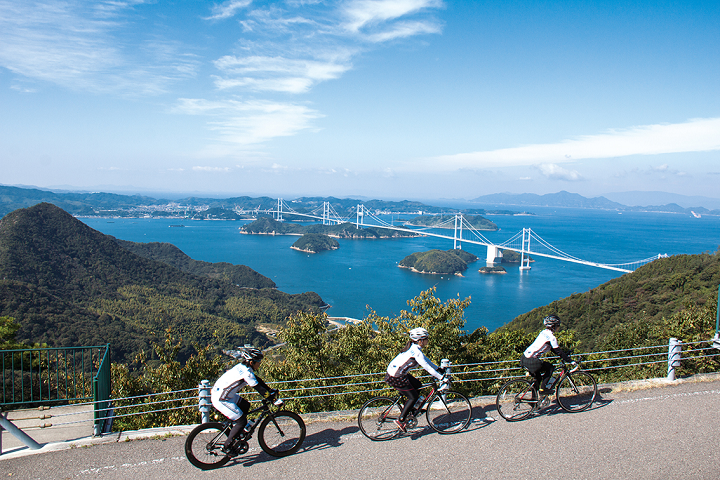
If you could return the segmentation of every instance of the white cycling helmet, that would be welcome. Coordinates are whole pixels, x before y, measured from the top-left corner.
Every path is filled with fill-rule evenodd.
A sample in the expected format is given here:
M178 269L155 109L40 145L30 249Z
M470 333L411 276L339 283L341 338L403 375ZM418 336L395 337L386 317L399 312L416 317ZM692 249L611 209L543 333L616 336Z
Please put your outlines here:
M427 330L425 328L419 327L409 331L409 336L412 341L417 341L429 338L429 334Z

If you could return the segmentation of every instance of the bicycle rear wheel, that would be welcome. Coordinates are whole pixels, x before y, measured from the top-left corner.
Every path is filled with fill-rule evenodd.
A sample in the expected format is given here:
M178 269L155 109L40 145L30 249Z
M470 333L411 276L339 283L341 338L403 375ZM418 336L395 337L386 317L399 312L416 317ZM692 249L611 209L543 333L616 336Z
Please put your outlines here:
M185 454L191 464L203 470L210 470L224 465L231 459L221 451L227 436L228 431L222 423L214 422L199 425L190 432L185 443Z
M441 434L450 434L457 433L466 428L470 422L472 413L472 409L470 401L464 395L454 391L437 392L428 402L426 413L426 418L432 429Z
M595 379L588 373L580 371L570 374L569 372L556 389L556 394L557 400L561 408L569 412L579 412L588 409L595 400L597 393L597 385Z
M395 399L381 396L382 397L375 397L366 402L360 410L358 416L358 425L362 433L368 438L374 441L381 441L388 440L397 436L401 431L394 421L400 418L401 410L402 406L398 402L399 398Z
M515 379L509 381L502 386L497 395L496 400L496 405L498 413L507 421L518 421L527 418L533 411L537 404L538 394L531 381L523 379Z
M272 456L278 457L282 457L296 453L301 446L306 436L306 427L301 417L295 413L288 411L280 411L267 416L261 423L258 430L258 441L263 451Z

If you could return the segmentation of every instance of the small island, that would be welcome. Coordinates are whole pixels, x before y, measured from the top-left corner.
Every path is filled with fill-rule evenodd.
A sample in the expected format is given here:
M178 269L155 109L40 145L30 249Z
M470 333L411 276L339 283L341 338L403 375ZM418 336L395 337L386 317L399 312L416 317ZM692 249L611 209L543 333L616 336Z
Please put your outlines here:
M422 236L418 233L400 231L378 227L363 227L358 229L355 224L349 223L344 223L336 225L322 225L318 224L306 225L300 225L289 222L279 222L269 217L262 217L239 228L241 234L276 235L302 235L312 233L326 235L334 238L353 239L384 239L410 237L415 237Z
M502 263L521 263L521 258L522 260L521 254L515 251L511 250L502 250ZM530 262L536 262L532 257L526 256L525 259Z
M339 242L335 239L323 234L310 233L304 235L293 244L290 248L307 253L316 253L329 250L337 250L339 247Z
M468 268L468 264L477 261L478 257L468 252L458 249L453 249L445 251L434 249L426 252L417 252L407 256L399 263L399 267L403 268L407 268L416 273L429 274L452 274L460 276Z
M490 267L486 266L479 269L479 273L484 274L506 274L507 272L504 267L494 266Z

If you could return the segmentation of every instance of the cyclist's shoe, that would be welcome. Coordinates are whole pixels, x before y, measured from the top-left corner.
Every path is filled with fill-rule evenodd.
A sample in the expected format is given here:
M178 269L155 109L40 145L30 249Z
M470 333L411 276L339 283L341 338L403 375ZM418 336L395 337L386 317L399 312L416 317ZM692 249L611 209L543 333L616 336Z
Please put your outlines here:
M404 433L406 433L407 429L406 428L405 422L403 422L399 420L394 420L394 422L399 429Z
M238 455L238 452L234 449L232 445L228 446L224 445L221 450L224 454L230 457L234 457Z
M539 394L542 396L548 396L552 394L554 392L550 389L544 388L542 388L539 390Z

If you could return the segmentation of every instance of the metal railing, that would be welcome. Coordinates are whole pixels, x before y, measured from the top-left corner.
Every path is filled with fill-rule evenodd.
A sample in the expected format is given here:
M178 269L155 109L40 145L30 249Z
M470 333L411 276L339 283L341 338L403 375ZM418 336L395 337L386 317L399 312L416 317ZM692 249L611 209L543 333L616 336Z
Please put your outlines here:
M66 403L93 399L93 385L104 357L109 354L109 345L102 346L18 349L14 350L0 350L0 364L2 368L2 384L0 406L13 406L61 403ZM109 370L105 379L109 382Z
M669 373L672 368L673 374L682 369L682 364L713 359L716 367L720 353L711 341L680 343L681 347L686 347L682 359L675 343L629 349L587 353L574 355L582 361L585 370L591 372L602 380L603 376L609 376L622 368L638 374L632 376L634 380L663 377L654 373L668 371L667 379L673 380ZM109 404L109 398L74 404L87 406L89 410L70 413L56 414L60 407L51 407L43 417L61 419L58 423L47 424L43 427L69 425L88 421L86 420L72 421L68 416L95 413L95 426L98 418L108 421L136 416L166 414L179 410L196 409L200 422L207 422L212 408L209 400L211 383L205 379L196 388L113 399L114 405ZM279 388L286 403L353 395L373 396L390 390L389 386L384 383L384 372L378 372L320 378L300 379L268 383L274 388ZM525 375L517 360L498 361L451 365L455 384L464 385L469 388L484 382L488 388L513 378ZM104 433L96 428L94 434Z

